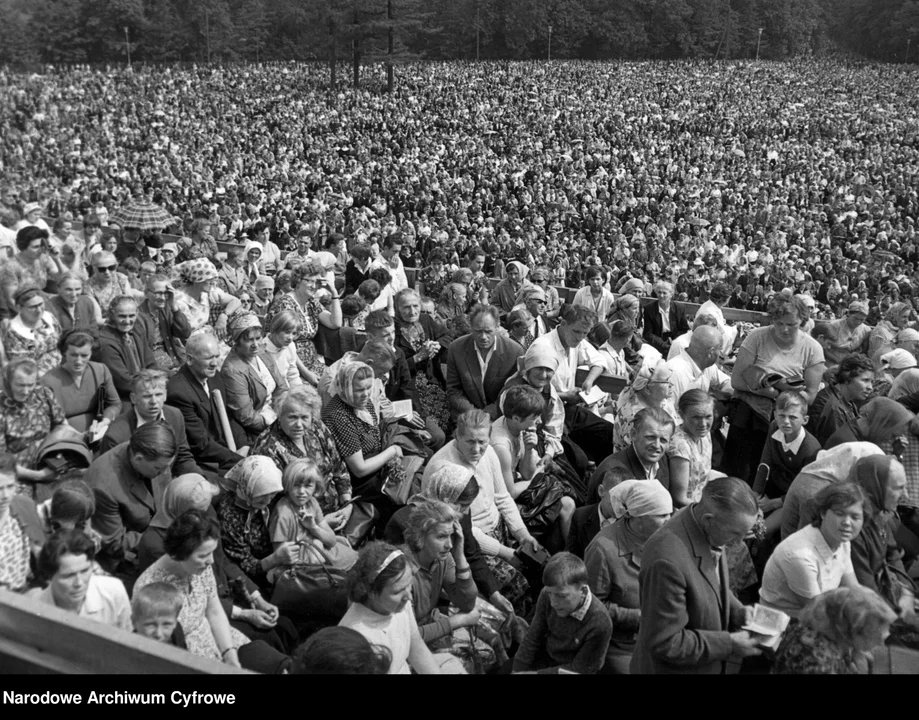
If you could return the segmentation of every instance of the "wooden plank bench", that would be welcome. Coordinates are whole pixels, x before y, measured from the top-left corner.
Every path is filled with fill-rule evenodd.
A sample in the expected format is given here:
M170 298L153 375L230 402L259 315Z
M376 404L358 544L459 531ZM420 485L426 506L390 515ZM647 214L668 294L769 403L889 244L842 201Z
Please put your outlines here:
M0 590L0 673L65 674L79 673L158 674L252 674L222 663L199 657L187 651L109 626L5 590Z

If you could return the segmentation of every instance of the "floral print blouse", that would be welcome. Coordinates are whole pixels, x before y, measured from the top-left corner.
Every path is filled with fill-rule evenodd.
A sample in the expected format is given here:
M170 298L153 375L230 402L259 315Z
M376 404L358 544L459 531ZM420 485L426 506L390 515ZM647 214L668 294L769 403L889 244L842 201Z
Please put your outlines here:
M38 448L52 429L66 422L64 412L50 388L38 384L23 403L16 402L4 392L0 392L0 451L15 454L17 463L27 468L35 469Z
M315 495L324 514L328 514L339 509L339 496L351 493L350 474L338 451L337 447L330 431L320 419L315 418L303 437L305 454L285 435L277 421L261 433L250 449L250 455L261 455L270 458L282 472L292 460L306 457L316 463L322 476L326 482L324 490Z
M18 316L11 321L3 334L3 343L9 360L21 357L28 357L35 361L38 366L38 377L40 378L59 364L62 356L57 348L58 341L61 335L61 327L54 315L46 311L42 315L37 325L34 329L27 328Z
M855 674L859 672L851 651L843 649L833 640L804 624L792 621L779 646L771 672L773 674Z
M228 492L222 497L217 506L217 512L220 522L224 554L236 563L249 578L263 589L270 587L266 572L262 567L260 561L274 552L268 528L262 513L255 513L246 528L249 515L247 510L238 506L236 495Z

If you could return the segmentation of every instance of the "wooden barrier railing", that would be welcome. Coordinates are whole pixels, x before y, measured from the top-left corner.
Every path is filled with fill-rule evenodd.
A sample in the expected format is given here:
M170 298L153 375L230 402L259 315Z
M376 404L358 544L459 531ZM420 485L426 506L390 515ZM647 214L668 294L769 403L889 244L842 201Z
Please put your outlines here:
M246 671L218 662L198 657L187 651L118 629L5 590L0 590L0 673L65 674L81 673L158 674L251 674Z

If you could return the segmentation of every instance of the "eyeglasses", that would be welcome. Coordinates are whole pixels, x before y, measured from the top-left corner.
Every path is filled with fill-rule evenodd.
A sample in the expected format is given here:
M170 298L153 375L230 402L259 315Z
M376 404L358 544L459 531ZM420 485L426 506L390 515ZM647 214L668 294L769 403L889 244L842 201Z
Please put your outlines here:
M150 291L150 294L154 296L167 296L169 292L165 291Z
M96 271L106 273L115 271L117 266L115 265L111 265L113 266L97 267L96 266Z

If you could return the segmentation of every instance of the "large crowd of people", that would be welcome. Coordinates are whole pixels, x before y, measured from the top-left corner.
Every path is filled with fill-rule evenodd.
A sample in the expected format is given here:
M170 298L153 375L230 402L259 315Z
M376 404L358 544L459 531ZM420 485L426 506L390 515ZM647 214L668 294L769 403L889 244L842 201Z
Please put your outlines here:
M280 64L234 68L49 69L41 75L0 74L0 587L224 663L266 673L849 673L870 671L873 651L886 641L919 649L914 577L919 569L919 367L916 94L898 69L858 64L569 63L407 65L394 92L328 90L316 65ZM762 630L763 615L788 619L780 643Z

